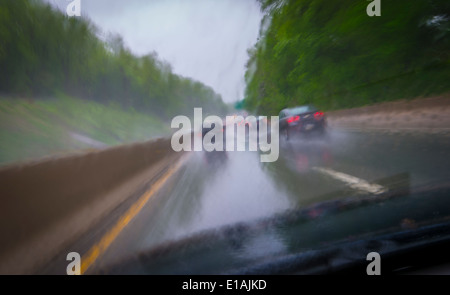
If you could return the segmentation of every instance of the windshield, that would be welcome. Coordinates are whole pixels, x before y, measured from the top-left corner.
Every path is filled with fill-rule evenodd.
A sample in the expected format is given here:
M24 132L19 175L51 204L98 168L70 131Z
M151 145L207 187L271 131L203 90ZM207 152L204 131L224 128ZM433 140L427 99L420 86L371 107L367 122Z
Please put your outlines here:
M450 211L450 3L443 0L411 0L407 7L400 1L258 0L123 1L115 0L0 0L0 274L298 274L346 272L350 267L362 275L379 274L379 260L397 262L381 264L381 272L405 269L420 260L394 260L408 252L431 262L426 253L439 253L447 245Z

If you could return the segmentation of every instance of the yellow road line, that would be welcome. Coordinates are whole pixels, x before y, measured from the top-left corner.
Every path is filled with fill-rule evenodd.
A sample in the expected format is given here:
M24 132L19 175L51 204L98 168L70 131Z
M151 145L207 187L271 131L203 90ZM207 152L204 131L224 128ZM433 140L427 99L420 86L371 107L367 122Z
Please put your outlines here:
M117 237L120 233L129 223L138 214L148 201L165 183L178 169L181 165L182 160L178 164L171 168L159 179L152 185L150 189L140 197L138 201L136 201L118 221L111 229L110 231L106 233L98 243L91 247L91 249L82 257L81 262L81 274L85 274L85 273L95 262L101 255L105 253L108 248Z

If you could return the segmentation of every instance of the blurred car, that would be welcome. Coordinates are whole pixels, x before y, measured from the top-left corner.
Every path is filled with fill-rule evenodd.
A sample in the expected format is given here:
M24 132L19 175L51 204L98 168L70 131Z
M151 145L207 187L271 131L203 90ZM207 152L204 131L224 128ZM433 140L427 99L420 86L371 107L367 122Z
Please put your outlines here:
M279 114L279 127L280 135L285 137L287 140L294 135L301 134L312 133L314 132L321 135L325 134L326 126L326 121L325 114L312 105L305 105L292 108L287 108L282 110Z

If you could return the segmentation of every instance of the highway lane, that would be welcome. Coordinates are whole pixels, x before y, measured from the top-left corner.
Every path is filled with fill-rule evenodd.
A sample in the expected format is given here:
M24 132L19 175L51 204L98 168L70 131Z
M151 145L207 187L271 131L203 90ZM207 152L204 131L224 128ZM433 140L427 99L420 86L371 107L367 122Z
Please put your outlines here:
M450 180L450 139L448 135L383 133L377 132L353 132L342 130L332 130L327 139L311 138L299 138L280 142L280 158L275 163L261 163L258 152L233 152L219 153L193 152L188 155L183 164L146 203L139 212L89 266L86 273L94 273L128 257L157 246L165 242L177 240L202 231L240 222L246 222L294 209L300 209L316 203L334 199L378 193L372 187L389 189L392 185L413 187L436 181ZM110 229L126 209L118 209L109 221L94 227L93 231L66 250L79 252L84 258L88 252ZM65 273L65 258L63 252L43 273ZM275 251L283 245L275 240L254 250L262 255L271 249ZM122 207L130 207L135 199Z

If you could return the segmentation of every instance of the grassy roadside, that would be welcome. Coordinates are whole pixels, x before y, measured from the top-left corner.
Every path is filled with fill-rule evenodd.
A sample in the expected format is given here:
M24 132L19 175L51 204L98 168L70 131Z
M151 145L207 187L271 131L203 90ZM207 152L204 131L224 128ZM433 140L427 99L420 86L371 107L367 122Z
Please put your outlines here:
M15 99L0 97L0 165L20 161L34 159L46 156L71 152L96 147L92 142L108 146L139 141L143 141L156 137L170 134L170 126L155 118L131 109L126 111L118 106L111 104L106 106L92 101L87 101L59 95L57 98L41 100ZM90 139L84 142L79 137Z

